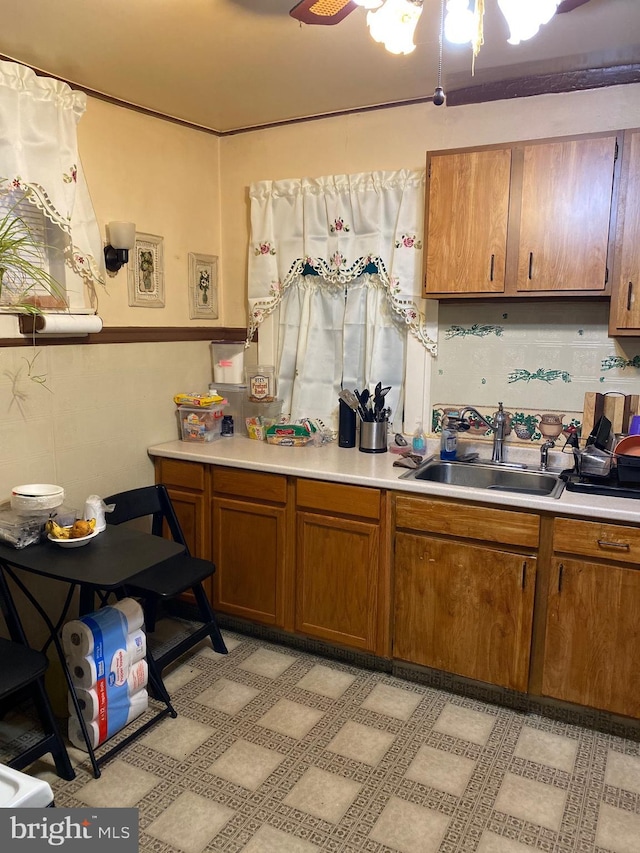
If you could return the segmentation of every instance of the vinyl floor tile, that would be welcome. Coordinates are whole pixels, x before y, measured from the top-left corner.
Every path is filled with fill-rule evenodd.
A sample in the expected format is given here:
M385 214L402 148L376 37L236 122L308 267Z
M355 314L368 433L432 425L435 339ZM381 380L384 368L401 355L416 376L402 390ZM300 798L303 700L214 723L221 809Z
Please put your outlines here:
M205 642L165 674L178 717L164 719L102 766L102 777L94 780L86 752L69 749L77 778L68 782L55 776L48 756L29 770L49 780L60 808L129 806L139 809L140 853L432 853L640 853L640 740L629 740L539 716L518 713L341 661L337 663L312 653L225 631L229 655L216 655ZM36 737L33 717L9 714L0 722L0 762L16 742L23 747Z

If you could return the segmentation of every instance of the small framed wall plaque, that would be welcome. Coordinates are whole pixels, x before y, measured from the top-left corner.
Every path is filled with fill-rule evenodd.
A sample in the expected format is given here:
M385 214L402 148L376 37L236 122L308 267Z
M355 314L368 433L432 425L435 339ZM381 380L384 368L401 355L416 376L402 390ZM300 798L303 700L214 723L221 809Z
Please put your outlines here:
M189 253L189 310L191 319L218 319L218 282L217 278L218 262L218 257L209 255L194 253Z
M129 305L133 307L164 307L165 301L163 258L163 238L155 235L136 233L135 247L130 254L128 266L128 277Z

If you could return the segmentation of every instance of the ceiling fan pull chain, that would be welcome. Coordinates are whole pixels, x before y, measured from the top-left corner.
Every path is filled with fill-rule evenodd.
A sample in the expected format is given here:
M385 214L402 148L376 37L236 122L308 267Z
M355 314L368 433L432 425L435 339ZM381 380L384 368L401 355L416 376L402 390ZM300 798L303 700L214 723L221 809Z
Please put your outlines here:
M444 90L442 86L442 73L443 51L444 20L445 16L445 0L441 0L441 12L439 38L439 53L438 70L437 85L433 97L433 103L437 106L444 104L446 98Z

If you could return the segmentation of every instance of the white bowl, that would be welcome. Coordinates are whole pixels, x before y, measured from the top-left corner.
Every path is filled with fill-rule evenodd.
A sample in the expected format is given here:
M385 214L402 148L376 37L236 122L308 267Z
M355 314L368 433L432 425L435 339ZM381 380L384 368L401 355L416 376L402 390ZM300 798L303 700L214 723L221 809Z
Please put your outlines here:
M50 484L30 484L13 487L11 495L11 508L22 514L38 514L58 507L63 504L65 495L63 487Z
M49 533L47 536L48 539L58 545L64 548L74 548L83 546L100 533L100 531L95 530L85 536L72 539L62 539L54 537Z
M63 495L64 491L63 487L51 484L30 484L26 485L16 486L12 489L12 494L30 497L38 497Z

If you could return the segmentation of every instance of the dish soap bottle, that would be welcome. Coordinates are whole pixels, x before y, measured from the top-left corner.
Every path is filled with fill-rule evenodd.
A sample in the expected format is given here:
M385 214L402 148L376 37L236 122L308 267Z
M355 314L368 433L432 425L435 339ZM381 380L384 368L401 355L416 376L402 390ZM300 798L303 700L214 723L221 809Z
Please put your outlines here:
M426 452L426 440L421 421L416 421L416 428L412 440L412 452L419 455L424 455Z
M445 424L442 429L441 436L440 459L452 461L456 459L457 453L457 446L458 418L451 415L447 417Z

